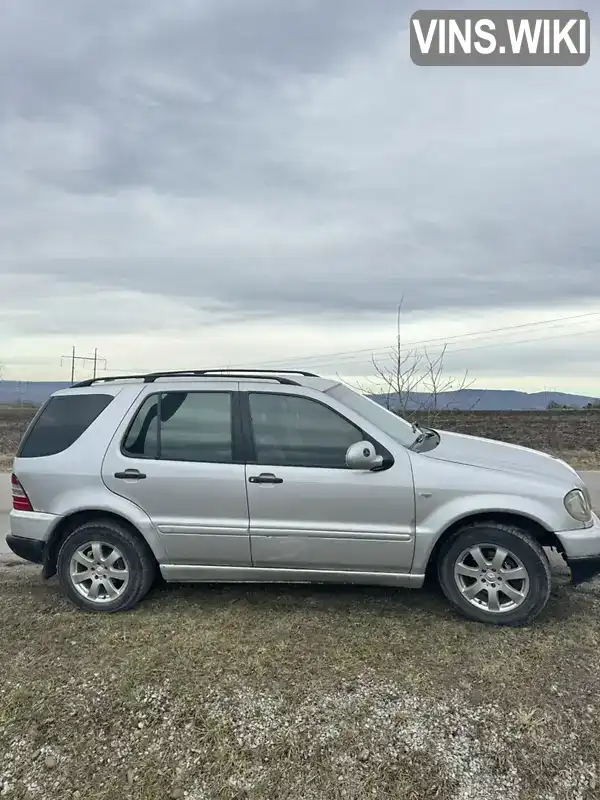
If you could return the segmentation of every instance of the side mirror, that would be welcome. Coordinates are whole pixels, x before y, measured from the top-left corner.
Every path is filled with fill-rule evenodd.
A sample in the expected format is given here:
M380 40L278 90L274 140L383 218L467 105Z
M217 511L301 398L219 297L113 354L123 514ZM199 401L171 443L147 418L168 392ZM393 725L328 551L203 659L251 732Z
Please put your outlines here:
M374 447L370 442L364 441L360 441L350 446L347 451L346 456L346 464L350 469L357 470L371 470L382 466L384 457L377 455Z

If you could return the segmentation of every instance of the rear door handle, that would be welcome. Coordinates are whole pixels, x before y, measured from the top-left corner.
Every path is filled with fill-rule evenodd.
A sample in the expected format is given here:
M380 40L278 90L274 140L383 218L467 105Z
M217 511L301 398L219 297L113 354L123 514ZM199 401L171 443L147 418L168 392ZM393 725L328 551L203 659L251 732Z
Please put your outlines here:
M248 479L250 483L263 484L279 484L283 483L283 479L278 477L271 473L262 473L257 476L252 476Z
M139 480L147 478L146 474L142 473L136 469L129 469L122 472L116 472L113 476L117 479Z

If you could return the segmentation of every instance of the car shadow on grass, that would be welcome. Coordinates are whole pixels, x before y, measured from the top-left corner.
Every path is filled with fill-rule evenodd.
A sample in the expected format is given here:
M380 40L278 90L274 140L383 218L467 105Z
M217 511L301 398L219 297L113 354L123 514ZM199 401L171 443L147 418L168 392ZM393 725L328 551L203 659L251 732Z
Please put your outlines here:
M381 616L396 617L400 614L433 619L453 618L465 620L447 601L437 581L429 579L421 589L411 589L366 585L327 583L209 583L170 584L159 580L141 605L160 614L161 608L170 609L174 604L181 610L188 605L195 608L199 605L213 612L235 603L270 611L302 612L308 610L322 614L359 612ZM590 597L572 587L565 575L555 575L548 605L538 619L542 625L565 620L589 610Z

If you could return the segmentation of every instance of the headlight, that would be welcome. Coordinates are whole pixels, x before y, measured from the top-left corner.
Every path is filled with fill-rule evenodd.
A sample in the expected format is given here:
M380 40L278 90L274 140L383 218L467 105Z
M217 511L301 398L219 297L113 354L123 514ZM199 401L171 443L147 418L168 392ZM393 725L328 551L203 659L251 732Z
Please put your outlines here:
M591 518L591 506L585 493L580 489L573 489L564 497L564 505L571 516L575 519L582 522L588 522Z

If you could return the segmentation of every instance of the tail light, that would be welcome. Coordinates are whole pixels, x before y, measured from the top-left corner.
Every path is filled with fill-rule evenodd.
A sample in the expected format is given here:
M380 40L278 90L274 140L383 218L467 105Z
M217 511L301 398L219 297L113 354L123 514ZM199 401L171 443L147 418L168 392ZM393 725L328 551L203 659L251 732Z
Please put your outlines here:
M26 493L15 474L12 474L11 478L12 488L13 509L20 511L32 511L34 510Z

